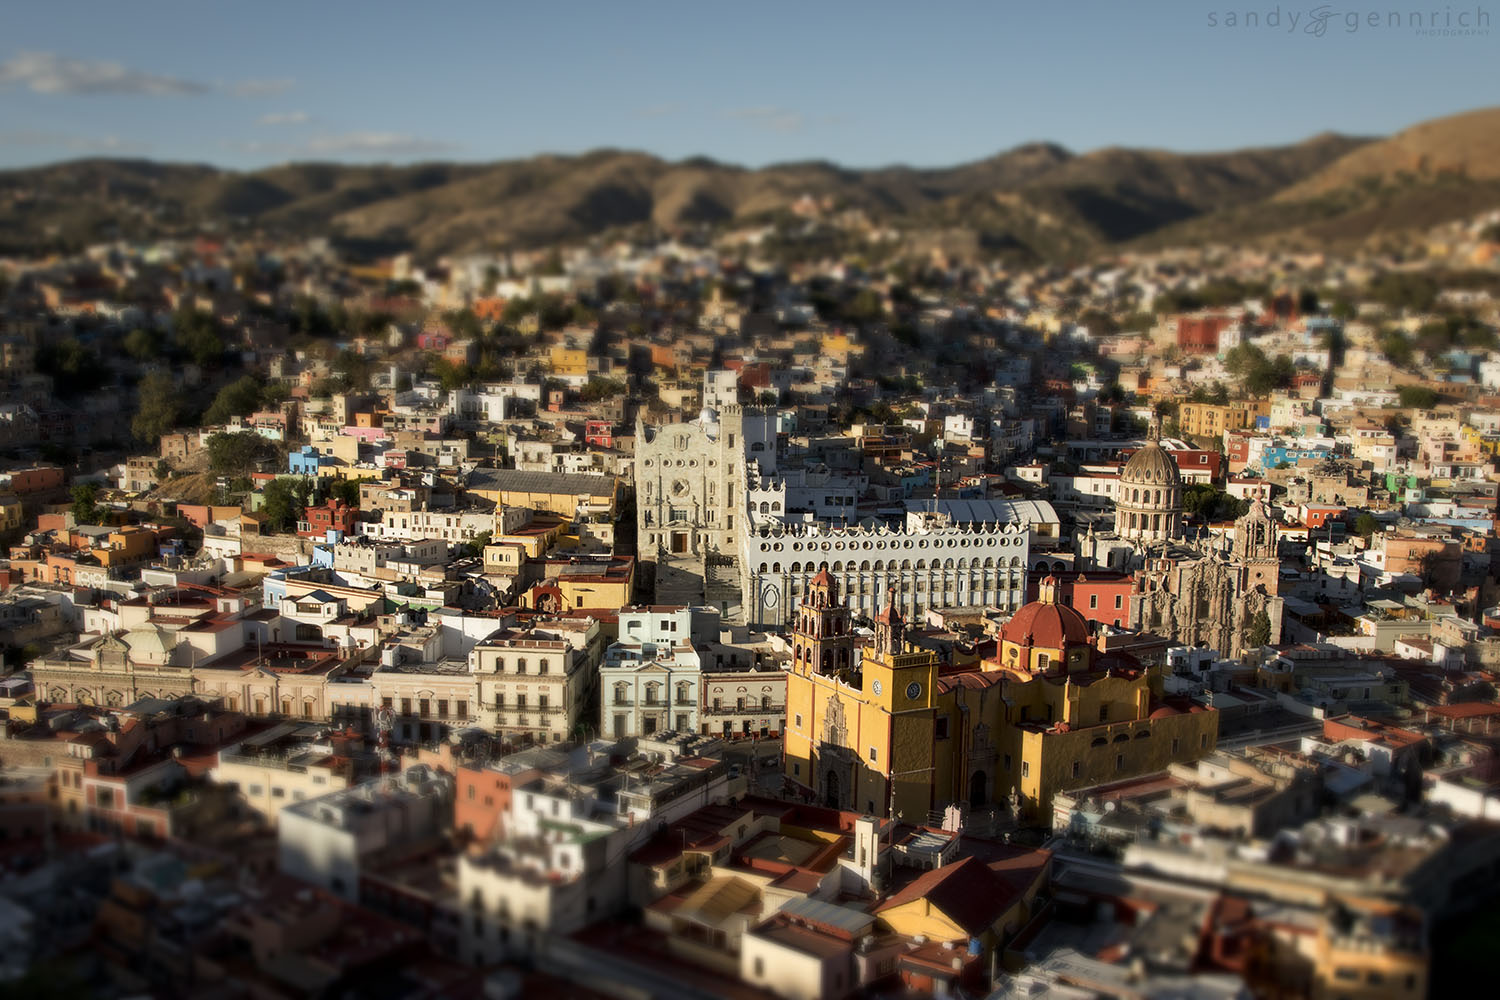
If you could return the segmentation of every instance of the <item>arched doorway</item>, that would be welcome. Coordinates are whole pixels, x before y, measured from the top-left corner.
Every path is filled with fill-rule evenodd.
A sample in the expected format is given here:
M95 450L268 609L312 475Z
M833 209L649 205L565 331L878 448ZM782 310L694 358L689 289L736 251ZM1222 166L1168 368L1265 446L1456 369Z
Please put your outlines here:
M971 777L969 785L969 804L972 809L980 809L988 806L987 777L983 771L975 771Z
M825 805L830 808L840 808L839 782L837 772L831 768L827 773L825 781Z

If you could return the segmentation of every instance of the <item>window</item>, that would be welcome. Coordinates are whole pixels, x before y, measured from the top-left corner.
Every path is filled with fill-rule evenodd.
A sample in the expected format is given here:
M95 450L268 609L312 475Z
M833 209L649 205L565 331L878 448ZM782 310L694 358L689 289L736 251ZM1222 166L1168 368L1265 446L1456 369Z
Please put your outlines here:
M1115 767L1116 771L1124 771L1124 754L1116 754Z
M949 735L949 721L948 717L944 716L935 719L934 737L937 739L947 739Z
M802 715L798 713L794 715L794 728L800 730L803 724Z
M408 716L412 714L412 703L410 698L401 698L401 713Z
M1089 606L1091 610L1098 608L1098 596L1095 594L1091 594L1089 598Z
M467 701L461 699L456 702L456 717L463 720L468 718L468 708Z
M1119 595L1117 594L1115 598L1115 607L1117 610L1123 608L1123 595Z
M1022 760L1021 773L1022 778L1029 778L1029 761Z
M447 699L438 699L437 703L438 711L438 717L441 719L447 719L449 715L449 703Z
M1206 734L1200 734L1200 749L1206 749L1207 742L1207 738Z
M524 693L518 693L516 697L516 706L519 711L524 711L527 706L527 695Z
M541 674L548 674L550 670L550 663L548 659L544 658L539 660L538 671ZM579 606L582 606L582 599L581 596L578 600Z
M516 666L516 672L519 674L523 674L527 673L527 661L523 656L522 658L518 658Z
M1359 977L1358 970L1350 967L1341 967L1335 970L1335 978L1346 981L1357 981Z
M871 746L868 752L868 758L872 763L877 761L877 747Z
M418 701L418 713L421 718L427 718L430 714L430 700L426 698L420 698Z
M1075 760L1072 764L1072 777L1075 779L1079 778L1081 774L1081 762Z
M494 696L494 707L497 711L503 709L504 705L504 692L497 691Z
M1108 721L1109 712L1109 708L1107 704L1101 704L1099 710L1099 722L1104 723Z
M544 693L539 695L538 702L540 708L544 710L549 707L549 695Z
M1003 767L1006 772L1010 772L1012 769L1012 762L1011 755L1007 753L1003 758Z
M1171 742L1171 752L1173 756L1177 755L1179 751L1180 741L1178 738L1173 738Z

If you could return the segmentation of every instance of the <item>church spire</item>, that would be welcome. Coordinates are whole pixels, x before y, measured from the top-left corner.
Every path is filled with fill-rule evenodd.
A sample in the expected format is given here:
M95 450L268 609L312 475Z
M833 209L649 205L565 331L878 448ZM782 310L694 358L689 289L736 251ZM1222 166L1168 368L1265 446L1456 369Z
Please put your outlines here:
M904 650L904 632L905 624L898 607L896 587L892 585L888 591L888 601L885 607L875 619L875 650L877 657L887 654L896 655Z

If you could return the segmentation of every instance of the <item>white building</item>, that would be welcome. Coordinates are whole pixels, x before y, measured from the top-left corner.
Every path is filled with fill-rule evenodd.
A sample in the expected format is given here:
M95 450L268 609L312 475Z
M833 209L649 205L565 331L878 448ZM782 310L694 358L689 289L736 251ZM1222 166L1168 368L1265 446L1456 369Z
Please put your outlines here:
M508 629L497 632L476 644L469 654L469 667L477 685L476 698L481 722L494 732L532 737L541 742L558 743L572 738L583 719L583 710L593 692L602 643L599 625L594 619L543 621L526 630Z
M718 640L721 618L715 609L698 607L641 606L622 608L619 613L619 639L607 649L600 670L600 733L615 738L650 735L667 730L690 733L700 731L701 661L698 648Z
M820 463L811 466L787 469L770 476L746 476L746 494L749 522L753 526L813 518L819 520L843 522L858 519L857 506L860 498L868 488L868 476L835 473Z
M752 624L786 624L812 577L825 567L838 579L856 615L875 616L894 587L907 619L919 619L929 607L991 606L1008 611L1024 604L1026 575L1029 562L1029 534L1026 524L958 523L944 515L911 512L900 527L875 522L844 528L818 524L757 527L744 538L741 562L746 620Z
M379 779L284 807L280 812L278 822L279 867L283 873L318 886L352 902L358 902L360 870L379 854L440 834L452 821L453 779L423 765L410 767L398 777Z

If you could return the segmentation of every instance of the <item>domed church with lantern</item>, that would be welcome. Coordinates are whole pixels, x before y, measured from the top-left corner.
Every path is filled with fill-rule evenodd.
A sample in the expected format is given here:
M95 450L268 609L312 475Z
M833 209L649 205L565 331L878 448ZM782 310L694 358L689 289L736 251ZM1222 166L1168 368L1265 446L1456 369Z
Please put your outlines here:
M1279 571L1275 519L1258 499L1236 523L1230 537L1184 537L1182 477L1172 453L1160 444L1159 422L1153 418L1147 444L1132 455L1121 470L1115 501L1113 531L1097 532L1092 524L1077 542L1079 570L1131 571L1135 582L1129 620L1135 628L1156 633L1185 646L1209 645L1225 657L1237 657L1247 649L1254 625L1263 615L1270 643L1279 642L1283 601L1278 595Z

